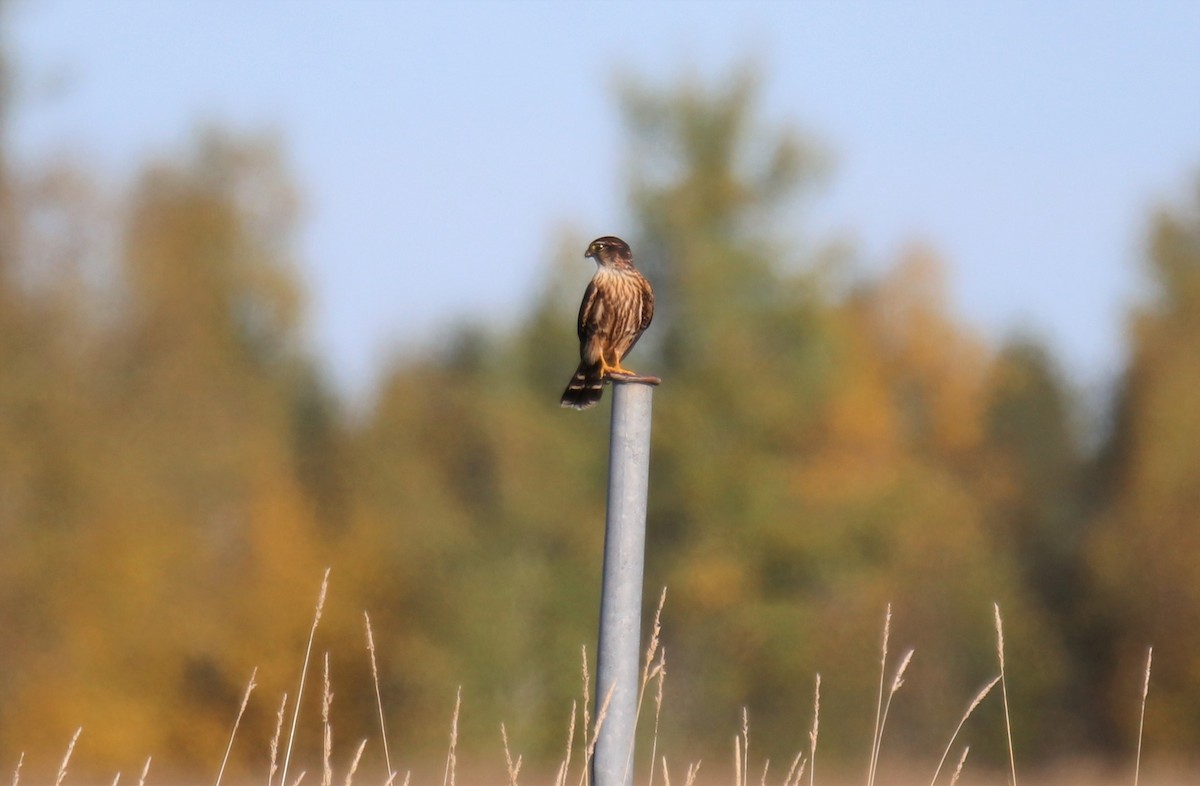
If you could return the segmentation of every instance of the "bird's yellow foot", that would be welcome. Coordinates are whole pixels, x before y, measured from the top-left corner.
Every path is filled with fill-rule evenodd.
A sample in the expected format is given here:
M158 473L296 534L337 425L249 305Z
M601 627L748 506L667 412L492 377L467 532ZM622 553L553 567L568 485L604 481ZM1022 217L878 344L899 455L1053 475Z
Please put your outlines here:
M611 366L602 358L600 362L601 367L600 371L602 379L611 376L637 376L636 372L623 368L618 361L616 365Z

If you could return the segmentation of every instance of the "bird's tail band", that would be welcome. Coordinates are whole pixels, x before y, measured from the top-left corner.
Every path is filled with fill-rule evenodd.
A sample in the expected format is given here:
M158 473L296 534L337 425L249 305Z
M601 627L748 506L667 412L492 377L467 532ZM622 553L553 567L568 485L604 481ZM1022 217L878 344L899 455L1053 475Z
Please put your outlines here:
M603 378L600 374L600 368L599 363L593 366L585 363L581 363L564 391L560 402L562 407L568 407L582 410L591 407L601 400L603 390Z

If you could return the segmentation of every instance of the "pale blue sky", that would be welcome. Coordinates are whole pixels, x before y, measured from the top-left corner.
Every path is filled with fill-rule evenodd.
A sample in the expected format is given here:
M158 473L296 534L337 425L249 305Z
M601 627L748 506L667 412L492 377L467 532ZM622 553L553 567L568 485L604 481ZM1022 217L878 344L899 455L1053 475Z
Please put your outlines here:
M764 74L763 121L792 124L822 141L835 163L827 185L810 207L804 233L852 236L868 268L883 269L910 241L927 241L949 261L955 309L993 340L1020 328L1046 337L1082 385L1102 385L1120 365L1122 320L1140 279L1137 264L1150 207L1189 196L1200 169L1200 2L747 2L316 2L312 0L16 0L8 34L21 81L13 141L19 153L35 161L68 150L120 180L147 154L180 150L199 121L279 131L308 206L299 251L309 291L313 342L343 390L361 394L384 357L472 309L504 325L528 302L564 225L585 236L634 233L623 207L620 130L612 79L619 69L665 84L690 71L717 78L750 57ZM580 260L580 289L591 270Z

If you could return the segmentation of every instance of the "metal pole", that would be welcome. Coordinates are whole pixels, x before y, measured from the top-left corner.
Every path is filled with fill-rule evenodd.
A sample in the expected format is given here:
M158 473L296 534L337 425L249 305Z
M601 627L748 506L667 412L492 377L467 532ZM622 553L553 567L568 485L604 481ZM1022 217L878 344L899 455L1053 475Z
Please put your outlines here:
M597 719L610 693L593 759L593 786L631 786L639 672L641 620L653 382L614 380L610 447L605 545L597 664L596 715Z

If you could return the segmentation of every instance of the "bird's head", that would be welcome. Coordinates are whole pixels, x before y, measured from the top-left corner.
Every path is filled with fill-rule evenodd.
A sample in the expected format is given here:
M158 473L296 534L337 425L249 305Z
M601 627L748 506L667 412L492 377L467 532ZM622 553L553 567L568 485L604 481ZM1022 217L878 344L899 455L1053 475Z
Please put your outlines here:
M602 266L623 265L632 264L632 253L628 244L619 238L612 236L605 236L592 241L584 256L593 259Z

